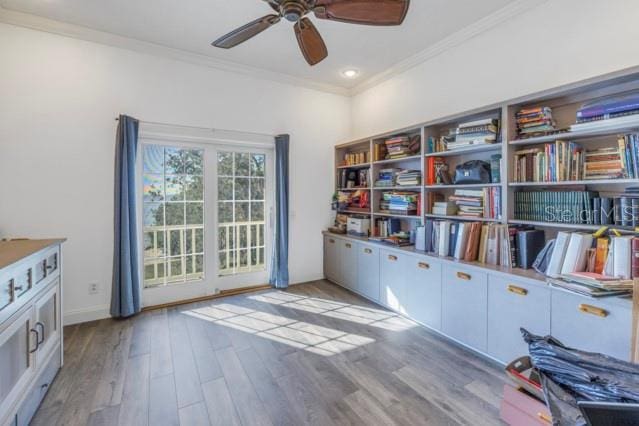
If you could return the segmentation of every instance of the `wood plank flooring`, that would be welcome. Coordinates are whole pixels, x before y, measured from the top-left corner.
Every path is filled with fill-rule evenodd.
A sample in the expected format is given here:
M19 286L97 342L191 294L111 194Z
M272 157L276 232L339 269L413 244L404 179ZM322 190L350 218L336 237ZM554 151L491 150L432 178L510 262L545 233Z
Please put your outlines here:
M445 340L434 333L326 281L319 281L291 287L288 291L268 290L144 313L129 320L104 320L67 327L65 331L65 363L33 421L32 425L224 425L501 425L498 414L502 388L507 379L499 367Z

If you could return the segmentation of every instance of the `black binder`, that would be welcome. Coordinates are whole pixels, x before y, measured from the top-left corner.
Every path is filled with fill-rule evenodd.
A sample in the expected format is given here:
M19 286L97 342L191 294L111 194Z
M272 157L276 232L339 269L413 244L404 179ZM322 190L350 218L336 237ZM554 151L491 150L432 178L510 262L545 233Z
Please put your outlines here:
M543 230L525 230L517 232L517 236L518 256L517 263L520 268L526 269L530 269L532 265L539 253L545 247L545 235Z

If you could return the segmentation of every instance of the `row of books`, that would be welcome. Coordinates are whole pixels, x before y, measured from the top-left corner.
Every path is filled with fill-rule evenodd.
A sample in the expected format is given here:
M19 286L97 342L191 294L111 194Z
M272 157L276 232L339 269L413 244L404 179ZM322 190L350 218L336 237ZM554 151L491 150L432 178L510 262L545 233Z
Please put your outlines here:
M349 153L345 153L344 156L342 165L345 166L358 165L368 163L370 162L369 155L369 150L364 151Z
M374 221L373 235L368 240L379 242L398 247L411 245L410 237L410 233L406 232L401 229L401 221L397 218L379 218Z
M440 256L445 256L466 261L475 261L486 264L507 266L517 266L517 245L516 234L520 227L501 224L487 224L479 222L459 222L444 220L426 220L424 226L424 233L425 237L424 250Z
M622 125L626 123L636 123L639 119L639 92L627 95L608 97L583 104L578 110L576 114L576 123L569 127L571 131L604 129L607 127L615 125Z
M421 171L417 170L393 168L387 168L379 170L377 179L375 182L375 187L411 186L417 186L421 185Z
M426 144L426 153L432 153L466 149L478 145L482 145L495 143L498 139L499 130L499 119L492 118L488 118L461 123L455 128L451 128L447 134L437 138L430 136Z
M343 169L339 169L337 178L338 182L338 188L366 188L369 186L370 178L370 169L355 170Z
M428 192L426 197L427 205L427 212L437 215L469 217L493 219L497 219L501 218L501 187L487 187L480 189L455 189L454 193L447 198L443 194Z
M421 193L402 191L390 191L383 193L379 203L379 211L382 213L402 215L421 215Z
M337 207L338 212L348 210L355 211L368 212L370 205L370 192L367 190L358 190L349 192L342 191L338 191L336 195Z
M520 138L532 137L542 135L555 130L555 123L552 116L552 110L550 107L538 106L540 107L524 108L517 112L515 118L516 120L517 132Z
M552 278L551 284L594 297L610 296L630 293L632 289L632 278L639 278L639 238L632 236L594 236L588 233L568 232L559 232L555 240L549 241L550 252L545 273Z
M381 143L374 144L374 149L373 153L374 161L393 159L398 159L414 155L419 154L421 150L421 135L415 135L411 136L407 135L400 135L388 139Z

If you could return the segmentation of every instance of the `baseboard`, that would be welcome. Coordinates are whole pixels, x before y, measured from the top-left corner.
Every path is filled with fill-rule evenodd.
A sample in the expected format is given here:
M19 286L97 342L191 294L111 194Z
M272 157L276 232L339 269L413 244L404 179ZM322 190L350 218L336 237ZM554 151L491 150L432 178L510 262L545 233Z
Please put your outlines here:
M111 316L109 310L110 310L108 305L100 305L80 309L70 310L64 313L63 318L63 322L64 326L87 322L97 320L108 318Z

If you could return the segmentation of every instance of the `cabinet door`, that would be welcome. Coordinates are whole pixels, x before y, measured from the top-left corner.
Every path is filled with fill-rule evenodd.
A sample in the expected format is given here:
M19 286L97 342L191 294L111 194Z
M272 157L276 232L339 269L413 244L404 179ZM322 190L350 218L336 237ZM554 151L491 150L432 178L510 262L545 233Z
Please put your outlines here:
M405 309L403 305L405 298L404 294L405 284L405 275L408 255L381 249L380 252L380 302L387 307L393 310L401 313L405 313Z
M556 289L552 289L552 312L551 329L552 335L566 345L578 349L591 352L603 353L626 361L630 361L631 347L632 321L632 310L629 302L627 306L621 306L613 301L597 300Z
M358 248L358 284L357 289L359 293L376 302L380 302L380 257L379 251L378 247L360 244Z
M406 283L404 304L406 309L406 314L413 319L432 328L439 330L441 329L441 313L442 269L440 263L424 257L411 257L408 261L409 264L407 273L408 278Z
M24 388L33 377L35 370L33 353L36 346L36 335L33 318L33 310L29 309L14 320L4 328L0 330L0 415L4 415L19 396L23 394Z
M442 329L443 333L477 350L485 352L487 341L487 273L451 265L444 266L442 289Z
M523 282L508 279L498 276L489 275L488 310L488 354L505 363L509 363L517 358L528 354L528 346L524 341L521 335L520 328L522 327L533 333L540 335L550 335L550 289L544 286L527 284Z
M342 240L339 245L340 263L341 268L340 275L342 283L345 287L355 291L357 288L358 271L357 264L357 256L358 244L355 242L347 240Z
M61 334L59 281L57 278L54 284L41 296L35 304L35 312L36 318L35 327L38 332L37 357L41 359L47 358L51 351L59 347L58 345Z
M326 278L335 283L341 283L341 279L338 272L341 270L339 252L339 240L330 236L325 236L324 252L325 272Z

